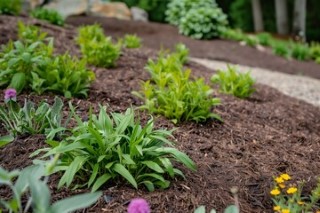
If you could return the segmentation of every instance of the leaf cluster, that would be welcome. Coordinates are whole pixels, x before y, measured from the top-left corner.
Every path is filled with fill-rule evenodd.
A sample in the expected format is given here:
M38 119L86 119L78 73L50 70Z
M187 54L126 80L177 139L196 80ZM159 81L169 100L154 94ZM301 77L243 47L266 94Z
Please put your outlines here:
M148 190L153 191L156 187L163 188L167 188L171 182L165 179L168 174L172 178L176 175L183 176L183 174L179 169L175 168L172 162L180 162L190 169L195 171L195 164L187 155L174 148L172 142L167 139L172 136L172 131L162 130L164 129L154 130L154 122L151 118L144 127L139 122L135 120L134 111L130 108L124 113L111 113L111 116L107 115L105 107L101 107L98 115L90 113L88 121L84 121L75 113L75 109L70 105L71 110L78 125L71 130L71 135L60 142L52 141L47 141L51 147L36 151L34 155L38 154L42 151L46 152L45 157L57 154L61 155L56 171L62 171L63 175L59 182L58 187L65 185L69 187L76 178L81 181L82 186L91 187L93 192L111 180L124 179L137 189L139 185L144 185Z
M31 11L30 15L35 18L37 19L49 21L48 22L55 25L62 26L64 25L64 18L56 11L51 9L41 8L37 8L32 11Z
M228 94L231 94L239 98L246 98L250 96L255 90L253 86L255 82L251 77L249 72L245 73L239 73L237 72L235 67L228 66L228 67L227 71L223 71L221 70L216 74L211 77L211 82L219 84L220 90L221 91Z
M37 106L32 102L25 100L24 106L21 108L15 101L11 100L4 106L0 106L0 120L4 127L10 134L14 136L26 134L30 135L35 134L42 134L51 132L51 134L58 129L59 130L63 129L66 124L62 125L62 111L63 103L61 99L56 97L53 105L51 106L47 103L43 101ZM49 137L55 137L53 135Z
M20 40L13 42L9 42L0 53L0 87L4 87L8 86L16 89L18 93L25 89L30 89L38 94L41 94L47 91L63 95L68 98L72 96L86 96L90 84L94 79L94 73L86 69L86 63L84 59L80 60L75 57L71 57L68 53L61 55L53 56L53 38L45 38L45 34L40 32L38 28L34 26L25 26L20 23L18 35L20 36Z
M84 26L79 28L78 32L77 42L80 46L81 51L86 61L90 64L101 67L106 67L106 68L115 66L115 61L119 58L121 51L121 43L113 44L111 37L106 37L103 32L103 30L100 26L96 24L97 25Z
M210 39L215 37L219 37L223 32L228 24L227 17L219 7L215 1L209 0L173 0L168 4L168 8L166 12L167 17L167 21L172 24L178 26L179 32L184 35L189 36L196 39Z
M24 168L22 171L15 170L13 171L7 171L0 166L0 186L5 186L9 187L12 191L12 197L8 201L0 197L0 209L3 209L13 213L24 212L30 212L28 208L32 207L32 212L39 213L65 213L85 208L91 205L97 201L101 195L101 192L89 193L75 196L61 200L54 202L56 203L51 204L51 197L49 187L47 186L48 176L43 179L41 178L45 176L46 168L42 165L35 165ZM27 204L23 207L22 196L27 196L28 200Z
M220 119L218 115L211 112L212 107L220 104L220 99L211 97L213 91L209 86L205 84L203 79L201 78L192 81L190 78L191 69L186 69L184 70L181 57L177 57L177 53L173 53L166 56L161 52L157 60L158 61L149 60L146 66L146 70L151 74L151 79L142 83L140 92L134 92L135 95L144 100L144 105L140 107L147 110L152 113L164 115L165 117L170 119L175 123L191 120L198 122L204 121L210 118Z
M312 42L310 46L310 57L316 61L318 63L320 63L320 43L314 42Z
M123 42L123 46L127 48L140 48L141 46L141 38L137 37L139 36L133 35L125 35L124 38Z
M0 14L14 15L18 15L20 13L22 6L22 1L20 0L0 0Z

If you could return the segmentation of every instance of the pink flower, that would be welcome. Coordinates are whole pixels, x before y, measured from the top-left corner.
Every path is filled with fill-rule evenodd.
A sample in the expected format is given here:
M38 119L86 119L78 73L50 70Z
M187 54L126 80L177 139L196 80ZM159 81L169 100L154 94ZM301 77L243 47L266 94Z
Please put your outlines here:
M146 200L145 200L141 198L134 198L136 199L132 199L129 205L127 211L128 209L128 213L150 213L150 209L149 205Z
M6 89L4 93L5 94L4 97L5 101L13 100L16 101L16 95L17 93L15 89L11 88L7 89Z

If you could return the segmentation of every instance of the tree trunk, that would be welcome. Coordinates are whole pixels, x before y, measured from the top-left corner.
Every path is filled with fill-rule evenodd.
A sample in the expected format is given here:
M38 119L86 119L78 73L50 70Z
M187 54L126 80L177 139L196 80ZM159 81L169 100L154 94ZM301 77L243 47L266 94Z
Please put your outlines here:
M283 35L287 35L289 32L288 19L287 4L287 0L275 0L276 11L276 15L277 29L278 34Z
M294 35L301 39L303 41L307 40L306 39L306 0L295 0L294 8L293 27L293 31Z
M263 31L264 30L262 14L261 5L260 0L251 0L252 5L252 9L254 21L254 26L255 32Z

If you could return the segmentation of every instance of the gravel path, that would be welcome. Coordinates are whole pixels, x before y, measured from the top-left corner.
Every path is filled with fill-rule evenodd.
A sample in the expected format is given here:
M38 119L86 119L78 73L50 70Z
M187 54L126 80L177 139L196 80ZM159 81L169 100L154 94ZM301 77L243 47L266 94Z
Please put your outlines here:
M308 77L303 76L286 74L266 69L245 66L241 65L237 65L219 61L203 59L195 58L190 59L195 62L205 66L211 69L217 70L219 69L226 70L228 64L237 66L240 72L245 72L250 71L252 76L256 79L256 82L270 86L289 96L305 101L316 106L320 107L320 80Z

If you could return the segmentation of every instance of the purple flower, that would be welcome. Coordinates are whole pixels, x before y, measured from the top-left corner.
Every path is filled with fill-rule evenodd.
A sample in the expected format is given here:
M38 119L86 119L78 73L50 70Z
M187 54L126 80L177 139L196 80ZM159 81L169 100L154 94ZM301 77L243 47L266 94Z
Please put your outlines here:
M128 213L150 213L150 209L149 205L146 200L145 200L141 198L134 198L136 199L132 199L129 205L127 211L128 209Z
M15 89L11 88L7 89L6 89L4 93L5 94L4 97L5 101L8 102L10 100L16 101L16 94L17 94Z

